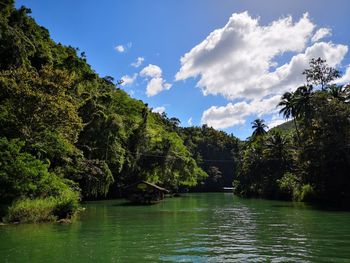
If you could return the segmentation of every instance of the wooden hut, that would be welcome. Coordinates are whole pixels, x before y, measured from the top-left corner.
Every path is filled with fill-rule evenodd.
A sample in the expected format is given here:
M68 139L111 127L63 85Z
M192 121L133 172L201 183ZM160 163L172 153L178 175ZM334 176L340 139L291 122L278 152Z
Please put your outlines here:
M146 181L140 181L135 183L124 188L125 194L126 194L126 198L132 202L142 204L153 204L158 202L164 199L164 194L170 192L166 189Z

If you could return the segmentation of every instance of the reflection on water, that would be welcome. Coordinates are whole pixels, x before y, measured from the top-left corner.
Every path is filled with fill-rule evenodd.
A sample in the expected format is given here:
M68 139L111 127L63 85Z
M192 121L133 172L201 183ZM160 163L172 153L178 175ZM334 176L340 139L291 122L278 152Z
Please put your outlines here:
M85 204L87 209L78 222L68 226L47 224L41 225L0 226L0 261L11 262L209 262L350 262L350 212L316 210L304 205L286 202L246 199L241 199L226 193L216 194L192 194L179 198L168 199L161 203L153 206L122 206L122 200L91 202Z

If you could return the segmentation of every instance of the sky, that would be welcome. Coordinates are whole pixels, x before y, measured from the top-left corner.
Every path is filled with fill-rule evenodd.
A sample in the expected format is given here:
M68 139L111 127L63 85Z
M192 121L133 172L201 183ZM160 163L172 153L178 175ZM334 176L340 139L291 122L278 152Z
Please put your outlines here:
M284 121L276 106L284 92L294 90L305 82L302 73L312 58L323 57L329 65L338 69L344 74L339 82L346 83L350 81L350 72L349 37L350 19L348 13L350 9L350 0L292 0L126 0L104 0L100 1L84 0L62 0L58 1L36 0L16 1L16 7L24 5L32 10L31 16L41 25L49 30L52 38L57 42L75 47L86 53L87 61L100 76L110 76L124 81L122 88L134 98L143 100L156 112L165 112L170 117L179 117L182 126L199 125L205 124L225 131L243 139L251 135L251 122L257 118L263 118L270 129Z

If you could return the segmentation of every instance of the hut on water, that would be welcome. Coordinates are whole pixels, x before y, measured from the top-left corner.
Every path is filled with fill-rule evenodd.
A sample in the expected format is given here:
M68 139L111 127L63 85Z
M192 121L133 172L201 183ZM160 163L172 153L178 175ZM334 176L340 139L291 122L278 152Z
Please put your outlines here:
M166 189L146 181L140 181L135 183L124 188L125 193L127 199L135 203L144 204L153 204L158 202L164 199L165 193L169 193L170 192Z

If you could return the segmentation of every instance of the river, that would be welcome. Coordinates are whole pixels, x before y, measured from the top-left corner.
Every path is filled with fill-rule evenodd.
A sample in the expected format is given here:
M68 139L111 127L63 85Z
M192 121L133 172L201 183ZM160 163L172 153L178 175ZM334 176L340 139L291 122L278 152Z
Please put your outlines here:
M49 224L0 226L0 262L138 262L338 262L350 262L350 212L320 210L301 203L238 198L228 193L211 193L209 194L188 194L178 198L169 198L158 204L151 206L129 206L122 200L115 200L88 202L83 204L86 210L75 223L69 225Z

